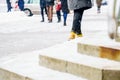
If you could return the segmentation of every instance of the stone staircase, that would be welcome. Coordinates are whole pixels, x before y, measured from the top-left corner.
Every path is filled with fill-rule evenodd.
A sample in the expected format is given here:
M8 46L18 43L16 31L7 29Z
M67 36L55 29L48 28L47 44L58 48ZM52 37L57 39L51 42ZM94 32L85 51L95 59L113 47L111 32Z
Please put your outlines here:
M38 51L30 52L17 55L18 54L12 54L0 59L0 80L120 80L120 65L119 58L111 58L115 60L112 60L110 59L106 56L105 55L103 59L101 56L98 56L103 52L104 47L108 49L105 54L107 53L114 54L114 49L115 51L115 53L119 54L120 48L119 50L120 46L119 43L109 40L101 40L101 41L97 39L88 39L84 37L82 38L80 38L73 40L62 43L64 44L60 44ZM113 48L113 53L112 51ZM102 45L102 49L101 47Z
M9 55L5 57L0 59L0 80L87 80L81 77L78 77L71 74L61 72L49 69L50 68L47 68L40 66L38 62L39 62L39 58L38 57L41 52L42 51L34 51L36 52L31 52L20 54L19 55L15 54Z
M67 42L61 45L55 46L51 48L47 49L40 54L39 59L39 64L48 68L55 70L72 74L77 76L86 78L88 80L120 80L120 61L119 63L120 57L120 43L115 42L110 40L104 40L85 38L79 38L81 39L72 40L74 41Z
M62 72L61 72L47 68L39 65L39 58L38 58L40 54L41 54L45 51L52 48L51 46L50 48L41 50L40 51L36 51L18 54L14 54L6 56L7 57L0 58L0 80L87 80L87 79L73 75L68 73ZM60 47L56 48L59 50ZM58 46L60 45L56 45L56 47ZM66 43L69 44L69 42ZM64 45L63 43L62 45ZM50 53L52 53L51 51ZM61 51L60 53L62 53Z

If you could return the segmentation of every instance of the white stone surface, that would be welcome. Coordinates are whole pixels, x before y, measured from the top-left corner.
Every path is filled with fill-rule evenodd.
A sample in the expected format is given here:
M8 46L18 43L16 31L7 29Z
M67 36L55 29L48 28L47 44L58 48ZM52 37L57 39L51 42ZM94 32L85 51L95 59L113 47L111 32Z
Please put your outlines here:
M105 69L103 68L107 69L120 70L120 63L118 62L106 59L97 58L97 57L88 56L80 54L78 54L76 48L77 50L77 42L81 41L80 39L76 39L74 42L74 40L70 42L67 42L61 45L54 46L50 48L46 49L42 52L40 53L43 53L39 55L44 55L55 58L63 60L72 62L85 65L94 67L100 69ZM89 41L88 42L89 44Z
M38 62L39 62L38 58L39 54L41 51L37 51L30 53L29 52L24 54L18 55L15 54L11 55L8 56L0 59L0 68L5 69L7 70L23 76L31 78L35 80L42 80L40 79L45 80L87 80L85 79L80 77L74 76L70 74L60 72L45 68L46 67L39 66Z

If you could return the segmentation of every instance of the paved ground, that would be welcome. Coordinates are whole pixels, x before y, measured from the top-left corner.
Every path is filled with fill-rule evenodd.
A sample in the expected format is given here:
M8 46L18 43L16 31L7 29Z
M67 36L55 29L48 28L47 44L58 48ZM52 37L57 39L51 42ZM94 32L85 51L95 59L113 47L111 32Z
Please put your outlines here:
M20 53L31 51L38 50L55 45L55 44L59 44L64 42L67 41L69 34L71 29L72 21L73 14L69 14L68 17L67 26L63 26L63 23L57 23L57 19L55 14L53 18L53 23L48 23L46 18L45 23L41 23L40 20L40 15L35 15L32 17L28 17L23 14L24 13L17 12L13 12L11 13L4 13L6 14L1 13L0 16L2 20L0 20L0 57L6 56L6 55L15 53L15 54L17 53L22 54ZM107 15L107 7L104 7L102 8L103 10L101 14L97 14L96 12L96 8L95 7L90 10L86 11L83 18L82 27L83 32L84 36L97 37L95 36L102 37L107 35L108 18Z
M41 23L39 17L41 16L33 16L33 17L24 19L25 20L20 20L12 22L8 22L7 24L5 23L1 23L0 26L0 45L1 43L0 48L0 52L3 54L0 54L1 56L13 53L21 53L27 51L39 50L39 49L48 47L53 45L59 43L63 42L67 40L67 38L69 31L67 27L69 26L63 27L62 24L57 24L55 20L54 23L48 24L47 22L43 23Z

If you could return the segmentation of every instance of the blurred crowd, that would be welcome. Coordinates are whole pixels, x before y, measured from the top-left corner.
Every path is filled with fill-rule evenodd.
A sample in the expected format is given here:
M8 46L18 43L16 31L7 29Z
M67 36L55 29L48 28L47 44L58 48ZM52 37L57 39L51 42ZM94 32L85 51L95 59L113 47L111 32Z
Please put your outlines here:
M78 37L82 37L83 36L82 34L81 27L82 17L84 13L84 10L88 10L88 9L92 8L92 5L93 7L95 1L96 5L96 9L97 13L101 13L101 5L107 5L107 1L105 0L95 0L97 1L91 0L40 0L39 2L40 8L41 22L44 22L45 21L44 14L47 15L48 23L52 23L53 19L53 10L55 6L55 8L57 17L57 21L58 23L61 22L61 13L63 17L63 26L66 26L67 24L67 17L71 10L72 12L73 10L73 15L74 13L73 18L72 27L70 35L69 40L74 39ZM14 7L13 5L12 7L13 4L11 2L13 1L9 0L6 0L8 10L6 11L9 12L10 12L13 7L16 11L17 8L19 8L19 10L23 11L25 10L24 5L25 4L24 0L16 0L14 3Z
M12 9L17 10L18 9L22 11L24 10L24 0L6 0L7 6L7 12L11 12Z

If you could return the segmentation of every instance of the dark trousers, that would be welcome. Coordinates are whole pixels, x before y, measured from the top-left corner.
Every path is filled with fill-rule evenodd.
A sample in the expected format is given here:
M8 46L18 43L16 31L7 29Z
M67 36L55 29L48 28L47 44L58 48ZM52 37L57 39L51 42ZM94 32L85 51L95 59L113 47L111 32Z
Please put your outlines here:
M18 5L20 10L23 11L24 11L24 4L20 4L22 5Z
M8 8L7 12L10 12L12 8L11 3L9 1L7 4L7 8Z
M64 24L66 24L67 16L68 13L67 12L63 12L63 14Z
M44 9L47 16L47 11L46 7L41 7L41 14L43 22L44 20Z
M60 20L61 22L61 12L60 11L56 11L57 17L59 22Z
M7 6L7 12L10 12L12 8L10 0L6 0Z
M73 22L72 27L72 31L76 33L77 34L82 34L81 29L81 23L84 10L85 9L76 9L78 10L74 10Z

